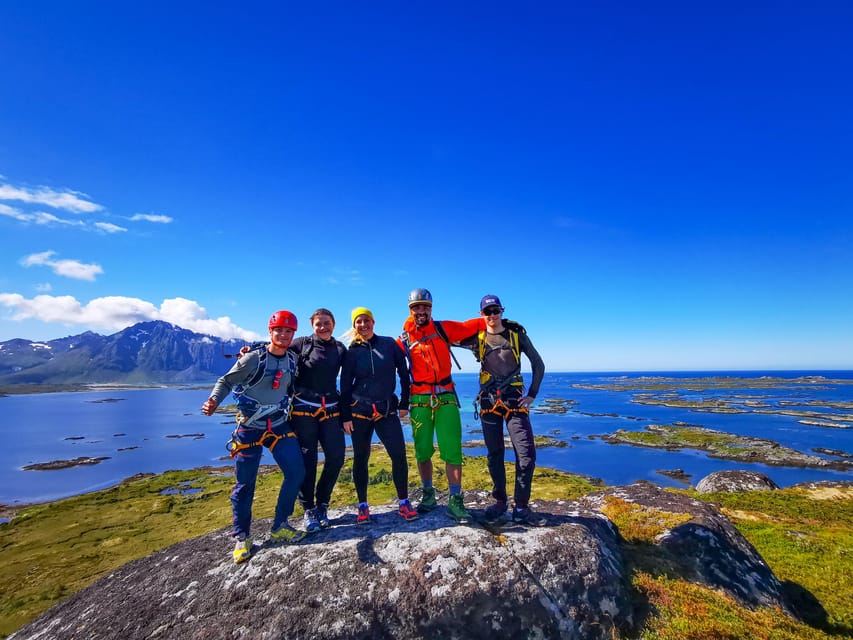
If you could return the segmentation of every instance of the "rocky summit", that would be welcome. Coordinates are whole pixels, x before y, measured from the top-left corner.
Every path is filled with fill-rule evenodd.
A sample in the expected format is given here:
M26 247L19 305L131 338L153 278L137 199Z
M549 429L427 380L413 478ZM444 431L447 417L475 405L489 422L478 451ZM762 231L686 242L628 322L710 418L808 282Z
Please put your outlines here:
M607 490L575 501L535 502L534 507L548 517L545 526L534 528L516 525L456 525L440 508L411 523L403 522L392 505L374 507L372 524L356 526L354 508L333 510L334 526L292 546L275 546L268 541L269 520L256 521L254 554L247 562L235 566L230 558L231 540L226 530L187 540L124 566L62 602L12 635L14 639L59 638L175 638L198 640L220 638L287 639L513 638L607 639L637 632L648 609L632 589L624 537L605 513L616 503L672 516L673 525L654 537L649 557L656 557L671 571L680 569L687 579L722 590L746 607L771 606L796 617L796 609L784 600L779 582L756 551L714 507L645 482ZM486 492L467 492L466 503L478 514L489 502Z

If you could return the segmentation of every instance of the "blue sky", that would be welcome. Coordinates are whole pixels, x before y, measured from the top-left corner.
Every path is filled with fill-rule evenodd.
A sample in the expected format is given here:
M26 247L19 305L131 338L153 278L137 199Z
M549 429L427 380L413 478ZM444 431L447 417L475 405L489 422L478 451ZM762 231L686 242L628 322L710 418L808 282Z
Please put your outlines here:
M523 322L551 371L853 368L853 82L853 5L846 2L597 3L354 3L24 2L0 2L0 338L50 339L92 330L104 334L152 317L223 337L262 334L271 311L293 309L304 323L318 305L334 310L342 334L354 305L374 310L379 334L397 335L407 312L406 293L419 285L433 291L436 318L459 319L476 316L481 295L497 293L509 317Z

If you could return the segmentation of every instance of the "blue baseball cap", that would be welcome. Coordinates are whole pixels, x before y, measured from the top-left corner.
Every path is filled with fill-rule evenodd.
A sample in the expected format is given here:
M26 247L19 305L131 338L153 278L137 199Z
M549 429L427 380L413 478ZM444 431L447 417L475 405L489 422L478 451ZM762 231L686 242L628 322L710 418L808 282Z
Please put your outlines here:
M480 304L480 310L482 311L487 308L493 306L499 306L503 311L503 307L499 298L495 295L492 294L488 294L482 298Z

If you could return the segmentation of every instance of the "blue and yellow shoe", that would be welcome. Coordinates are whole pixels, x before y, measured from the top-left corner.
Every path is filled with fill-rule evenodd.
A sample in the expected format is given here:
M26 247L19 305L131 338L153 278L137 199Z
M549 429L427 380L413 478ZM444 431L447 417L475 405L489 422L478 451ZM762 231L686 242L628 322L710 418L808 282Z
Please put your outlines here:
M238 539L235 544L232 554L233 560L236 565L247 560L251 555L252 546L250 538L247 538L242 540Z
M288 544L293 544L298 542L305 537L306 533L291 527L288 523L284 523L276 529L272 530L270 535L272 540L275 542L282 542Z

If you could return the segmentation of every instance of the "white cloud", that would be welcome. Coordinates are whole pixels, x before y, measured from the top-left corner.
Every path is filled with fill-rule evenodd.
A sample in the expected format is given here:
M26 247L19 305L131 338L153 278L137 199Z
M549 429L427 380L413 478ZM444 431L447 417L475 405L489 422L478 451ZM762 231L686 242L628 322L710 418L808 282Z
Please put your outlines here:
M68 259L54 260L55 251L46 251L41 253L32 254L21 259L20 263L25 267L36 266L48 266L58 275L70 278L83 280L94 281L96 276L103 273L102 267L97 264L88 264Z
M173 218L165 215L134 214L130 219L132 221L146 221L156 223L168 224L173 222Z
M27 214L28 220L40 225L50 225L55 224L80 227L85 226L85 222L78 220L71 220L60 218L52 214L45 212L36 212L32 214Z
M90 201L86 194L69 190L57 191L44 186L34 189L19 188L6 184L0 186L0 200L11 200L24 202L32 204L41 204L76 213L89 213L102 210L102 206Z
M45 292L53 291L52 290L52 285L49 283L40 283L35 286L36 291L44 293Z
M39 295L31 299L26 299L21 294L0 293L0 305L13 309L12 319L19 321L31 319L68 324L84 325L116 331L139 322L153 320L162 320L199 333L209 334L225 339L235 338L250 341L258 340L262 336L235 325L228 316L209 318L206 309L194 301L182 298L165 299L159 307L142 299L119 296L97 298L84 305L71 296L59 296Z
M22 222L33 223L39 225L62 225L83 227L86 224L80 220L71 220L60 218L50 213L43 212L25 213L13 207L0 203L0 215L4 215Z
M97 228L108 233L126 232L129 230L120 226L105 222L97 222L93 224Z
M25 215L18 210L8 205L0 203L0 215L4 215L10 217L20 220L24 220L26 219Z

